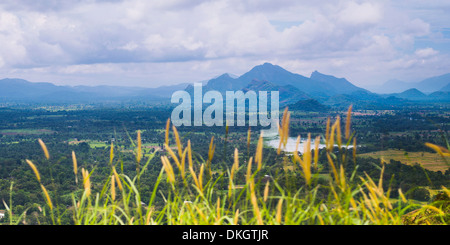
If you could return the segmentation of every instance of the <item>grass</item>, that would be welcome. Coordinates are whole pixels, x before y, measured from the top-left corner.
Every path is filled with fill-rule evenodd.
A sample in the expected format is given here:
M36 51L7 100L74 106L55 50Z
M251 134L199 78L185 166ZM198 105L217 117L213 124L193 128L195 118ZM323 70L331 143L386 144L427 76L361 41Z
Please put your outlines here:
M345 132L341 132L340 117L333 123L328 120L325 136L327 162L318 163L318 155L312 155L310 149L306 148L303 155L295 154L291 157L284 156L284 160L297 167L267 179L262 178L265 165L262 134L257 142L256 149L245 163L241 161L239 149L234 149L234 159L231 168L212 174L211 161L214 157L215 148L214 137L210 142L208 156L199 161L195 160L190 141L182 142L176 128L167 121L165 145L174 144L173 149L167 147L167 153L161 156L162 166L157 179L153 186L149 203L145 205L141 202L142 197L139 188L140 178L146 174L148 165L155 156L155 152L148 156L143 156L142 145L139 130L134 141L136 164L136 176L128 176L120 172L116 166L112 164L115 155L111 144L110 164L111 168L109 177L102 183L91 183L91 176L96 169L78 169L75 152L73 156L75 178L80 180L80 189L72 193L72 214L73 223L79 225L278 225L392 225L429 223L434 224L449 224L449 206L445 200L437 203L422 204L406 199L401 190L384 189L382 179L375 181L367 175L357 176L355 171L347 173L345 167L346 163L356 156L347 154L347 151L333 152L334 144L338 144L340 149L356 145L351 130L351 107L349 109L345 123ZM33 170L42 189L44 200L47 204L45 213L55 225L61 224L61 215L53 205L52 198L41 183L38 167L28 160L27 162ZM278 155L282 150L289 135L289 113L286 108L279 129L280 143ZM288 180L293 173L301 176L301 183L286 182L286 187L279 181ZM153 205L157 195L164 199L164 205ZM93 192L92 184L103 186L100 192ZM320 167L327 163L332 171L324 172ZM450 196L450 191L442 186L441 194ZM167 190L159 189L162 182L167 182ZM42 149L50 160L45 144L41 143ZM439 154L449 154L444 149L436 148ZM392 192L398 192L399 198L391 198ZM243 181L236 178L239 174L245 176ZM380 166L380 176L383 176L384 166ZM289 188L289 184L297 184L296 188ZM219 188L222 183L226 185L225 189Z

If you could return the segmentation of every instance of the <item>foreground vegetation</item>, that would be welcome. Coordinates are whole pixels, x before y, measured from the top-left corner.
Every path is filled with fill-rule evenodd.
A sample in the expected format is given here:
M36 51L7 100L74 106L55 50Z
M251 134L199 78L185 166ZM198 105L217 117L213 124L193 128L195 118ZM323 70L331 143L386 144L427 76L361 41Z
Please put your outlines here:
M351 225L448 224L450 220L450 190L442 184L435 192L434 199L429 202L420 202L408 198L408 193L394 183L393 176L386 174L388 163L381 161L375 167L378 177L374 178L372 173L362 172L356 156L357 138L351 128L351 107L341 128L340 116L333 122L328 118L324 135L313 137L309 134L305 139L298 138L297 148L301 140L305 142L304 154L283 154L283 148L289 136L290 122L290 112L285 110L279 129L280 143L275 155L264 147L263 135L258 135L255 142L252 131L247 131L246 147L232 149L218 157L216 149L219 139L212 137L204 155L193 150L192 142L179 134L178 130L167 121L162 147L146 153L143 147L141 130L136 132L136 138L132 140L135 166L130 170L125 164L120 147L111 143L108 154L107 168L101 168L96 165L79 165L76 151L72 152L72 179L76 187L62 196L55 184L55 170L45 169L48 180L41 174L42 167L33 160L25 160L35 177L34 185L41 190L41 196L47 205L34 207L35 222L39 224L73 224L88 225L101 224L105 225L128 224L135 225L158 224L200 224L281 225L312 224L331 225ZM14 197L11 193L15 183L11 181L9 202L4 200L3 204L8 210L7 218L9 225L30 222L28 209L13 215ZM450 153L447 149L428 142L427 146L445 159ZM40 140L40 144L45 156L44 162L49 163L53 161L46 144ZM155 179L149 179L150 169L156 160L161 163ZM310 150L310 142L318 142L325 141L326 148L319 151L317 143ZM227 127L224 142L232 137ZM436 180L423 171L430 180ZM102 175L95 175L96 171L102 171ZM277 164L272 163L275 157Z

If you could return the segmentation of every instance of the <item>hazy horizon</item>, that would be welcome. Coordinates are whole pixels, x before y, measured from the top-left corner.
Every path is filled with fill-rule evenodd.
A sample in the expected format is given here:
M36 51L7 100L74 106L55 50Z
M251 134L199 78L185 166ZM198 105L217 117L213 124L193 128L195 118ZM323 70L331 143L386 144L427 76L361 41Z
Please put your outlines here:
M450 1L353 1L349 0L312 2L308 1L260 1L246 0L197 1L187 2L178 0L162 1L80 0L39 2L26 0L18 1L0 3L0 78L19 78L34 82L46 82L61 85L156 87L205 81L227 72L240 76L255 66L268 62L282 67L291 72L308 77L314 71L346 79L357 86L368 89L394 79L410 82L417 82L430 77L442 75L450 72Z

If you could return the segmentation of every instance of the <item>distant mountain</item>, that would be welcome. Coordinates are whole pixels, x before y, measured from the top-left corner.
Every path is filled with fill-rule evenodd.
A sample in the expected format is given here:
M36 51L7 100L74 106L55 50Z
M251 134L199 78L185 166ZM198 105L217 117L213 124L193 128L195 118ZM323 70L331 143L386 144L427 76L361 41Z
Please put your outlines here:
M450 83L450 73L449 73L442 75L433 77L423 80L417 84L416 88L426 93L438 91L439 90Z
M310 78L290 72L279 66L268 63L266 63L254 67L251 70L238 77L232 77L227 74L224 74L216 78L209 80L207 84L202 87L203 92L213 90L221 92L223 95L227 91L233 91L242 90L254 81L265 81L277 86L283 87L289 85L313 99L324 100L332 96L340 94L349 94L356 91L367 91L354 85L353 85L344 78L337 78L329 75L325 75L315 71ZM193 86L191 85L186 88L189 93L193 94Z
M224 74L216 78L209 80L207 84L203 88L204 92L212 90L218 91L224 93L227 91L237 91L243 89L253 81L255 80L264 81L268 81L273 84L279 86L291 85L307 93L331 93L327 87L317 83L306 77L292 73L278 66L267 63L263 63L265 64L256 66L246 73L238 77L232 77L227 74ZM193 87L189 86L186 90L191 92Z
M390 80L378 87L371 87L371 91L378 93L387 94L396 93L400 93L406 90L414 88L419 90L425 93L430 93L441 90L442 88L450 83L450 73L449 73L438 76L431 77L418 82L406 82L398 80Z
M392 106L404 105L410 102L405 99L398 98L393 96L389 96L385 97L368 91L357 91L350 94L341 94L331 97L322 103L325 105L342 108L343 109L347 108L351 103L355 109L367 109L371 108L376 109L384 109L388 108Z
M389 80L380 86L376 86L368 87L369 90L376 93L386 94L395 93L400 93L406 90L410 89L414 87L414 83L407 82L395 79L391 79L393 80Z
M59 86L49 83L37 83L31 82L21 79L13 79L7 78L0 80L0 101L16 102L27 103L31 102L50 103L92 103L106 101L143 100L157 100L168 99L175 90L183 90L188 84L168 86L157 88L124 87L116 86Z
M315 71L311 74L310 79L321 82L332 88L335 92L335 93L342 94L349 94L353 92L360 91L368 91L364 89L356 86L344 78L337 78L333 76L320 73L317 71Z
M450 91L450 83L448 83L448 84L439 90L440 91L445 91L443 92Z
M226 73L207 81L201 81L203 93L213 90L221 92L224 96L226 91L252 90L257 91L280 91L280 106L294 104L299 101L313 99L326 106L341 107L348 107L351 103L355 107L385 107L391 105L400 105L418 101L433 102L449 101L450 73L426 79L418 83L407 83L400 81L391 81L382 86L398 89L403 86L414 86L395 93L389 93L377 94L356 86L344 78L338 78L315 71L308 77L293 73L279 66L267 63L253 67L253 68L239 77ZM174 92L179 90L183 90L193 93L193 85L188 83L154 88L107 86L59 86L49 83L35 83L20 79L7 79L0 80L0 102L83 103L137 101L164 101L168 102Z
M176 91L183 90L187 88L190 84L191 83L181 83L181 84L162 86L155 88L140 88L140 93L139 91L138 95L143 96L156 96L164 98L171 98L172 94Z
M309 99L305 100L300 100L295 103L291 104L288 105L290 111L291 110L299 111L320 112L325 112L330 110L331 108L328 106L322 104L316 100L314 99Z
M450 101L450 91L438 91L428 94L428 95L422 92L417 89L413 88L414 89L409 89L402 92L403 93L384 94L381 96L385 98L389 97L393 97L407 100L411 102L429 102L427 103L443 102Z
M450 91L437 91L428 95L429 100L435 101L438 102L450 102Z
M304 92L312 96L324 96L331 95L335 92L328 87L327 87L325 83L315 81L307 77L297 74L288 71L279 66L268 63L263 63L265 64L256 66L248 72L244 74L237 79L240 84L246 84L250 83L253 79L269 81L274 84L280 86L291 85Z
M23 102L38 101L42 101L49 102L58 101L62 99L66 101L72 101L81 99L86 97L93 96L93 93L83 92L79 92L74 90L69 87L63 86L57 86L53 84L49 83L34 83L21 79L10 79L9 78L0 80L0 100L7 101Z
M423 100L427 99L427 95L418 90L419 89L411 88L413 89L409 89L401 93L393 94L391 95L399 98L411 100Z
M243 92L254 91L257 93L261 91L279 91L279 101L280 107L289 104L294 103L299 100L306 99L311 99L307 94L303 92L291 85L279 86L267 81L261 81L254 79L254 80L247 85L247 86L242 89ZM270 93L268 92L268 104L270 100Z

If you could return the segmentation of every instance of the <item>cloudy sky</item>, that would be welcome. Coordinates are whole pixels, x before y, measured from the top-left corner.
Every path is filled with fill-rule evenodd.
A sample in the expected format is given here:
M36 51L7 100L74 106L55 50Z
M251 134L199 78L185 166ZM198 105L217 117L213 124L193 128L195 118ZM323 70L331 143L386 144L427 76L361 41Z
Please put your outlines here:
M383 83L390 79L413 81L450 72L450 0L387 0L367 1L345 0L242 0L192 1L172 0L155 1L139 0L50 0L44 1L16 0L0 2L0 78L10 77L26 79L35 82L50 82L61 85L111 85L152 87L205 80L226 73L241 75L255 66L267 62L279 65L292 72L307 76L316 70L320 72L346 78L357 85L365 87Z

